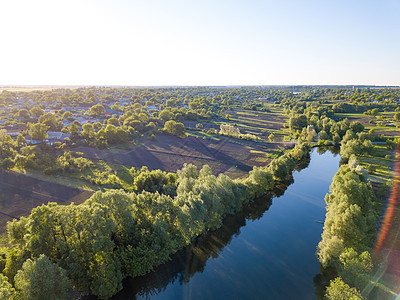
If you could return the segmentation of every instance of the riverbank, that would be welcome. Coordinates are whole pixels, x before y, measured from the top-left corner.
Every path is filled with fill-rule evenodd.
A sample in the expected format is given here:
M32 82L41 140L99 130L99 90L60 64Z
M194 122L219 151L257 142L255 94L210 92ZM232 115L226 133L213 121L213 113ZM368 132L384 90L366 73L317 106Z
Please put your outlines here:
M338 168L340 157L327 152L321 154L314 148L309 166L293 175L294 182L283 191L279 197L266 196L251 202L235 215L226 217L221 228L198 238L188 247L174 255L171 261L158 267L149 274L124 281L124 290L112 299L124 299L135 294L138 299L149 297L153 299L175 299L183 298L190 294L195 299L218 299L225 297L278 299L299 298L312 298L315 294L314 278L319 274L319 263L314 253L322 232L322 225L317 221L323 221L325 212L324 194L328 191L333 176Z

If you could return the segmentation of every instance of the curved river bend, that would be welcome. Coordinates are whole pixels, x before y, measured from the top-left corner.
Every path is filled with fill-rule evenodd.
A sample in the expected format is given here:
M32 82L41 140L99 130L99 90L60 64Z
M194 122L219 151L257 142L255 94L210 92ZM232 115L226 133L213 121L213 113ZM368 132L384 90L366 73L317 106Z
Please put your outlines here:
M222 228L199 238L193 244L176 254L171 261L159 267L153 272L143 277L125 280L123 290L113 299L135 299L139 298L164 299L308 299L316 299L316 289L313 278L320 272L319 263L315 255L317 245L320 240L325 216L325 207L324 196L329 190L332 178L339 168L340 157L328 151L321 155L314 148L309 166L299 172L294 172L294 183L289 186L282 196L259 199L234 216L227 217Z

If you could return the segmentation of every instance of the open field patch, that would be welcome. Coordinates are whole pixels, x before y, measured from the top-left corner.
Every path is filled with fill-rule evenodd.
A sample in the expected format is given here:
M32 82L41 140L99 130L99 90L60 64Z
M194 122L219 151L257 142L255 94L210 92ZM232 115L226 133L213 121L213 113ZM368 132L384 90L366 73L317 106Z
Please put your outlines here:
M157 169L174 172L182 167L184 163L191 163L199 167L207 163L213 170L214 174L225 173L230 176L237 177L245 176L252 168L255 165L259 166L268 164L275 151L285 148L291 147L291 144L270 143L262 141L255 142L223 136L218 136L219 140L208 138L205 139L193 136L189 136L182 138L164 135L158 135L156 140L139 140L139 146L131 145L130 149L117 147L101 150L88 147L79 147L76 150L84 153L83 156L92 160L100 160L127 167L134 167L139 168L146 165L150 170Z
M71 203L80 204L82 203L92 195L92 192L70 187L64 185L35 178L18 173L12 172L7 172L0 170L0 233L4 233L7 222L15 218L29 215L32 209L33 208L49 202L55 202L66 205Z

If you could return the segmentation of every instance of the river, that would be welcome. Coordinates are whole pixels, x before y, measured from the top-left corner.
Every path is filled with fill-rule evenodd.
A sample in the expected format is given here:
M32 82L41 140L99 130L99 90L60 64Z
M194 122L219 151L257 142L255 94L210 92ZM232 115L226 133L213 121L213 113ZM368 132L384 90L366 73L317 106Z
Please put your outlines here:
M124 281L124 289L113 299L283 299L316 299L315 277L320 273L319 263L315 255L317 245L320 240L325 216L325 207L324 196L329 190L332 178L339 168L340 157L328 151L320 155L315 148L311 154L311 160L308 167L293 175L294 181L280 197L267 196L263 199L258 199L234 216L227 217L222 228L199 238L190 246L174 255L171 261L159 267L153 272L145 276Z

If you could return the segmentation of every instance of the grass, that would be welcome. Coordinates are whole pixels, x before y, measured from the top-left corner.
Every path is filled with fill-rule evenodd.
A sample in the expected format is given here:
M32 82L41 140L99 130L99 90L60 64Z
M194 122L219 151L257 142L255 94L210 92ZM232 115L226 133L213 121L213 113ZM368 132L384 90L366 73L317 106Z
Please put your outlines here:
M192 136L198 138L205 138L217 141L219 141L222 139L217 135L211 134L201 131L197 131L187 130L186 132L188 136Z
M393 150L387 149L385 145L374 145L373 149L370 154L362 155L364 156L359 157L359 162L361 166L368 170L375 169L373 172L370 172L369 177L371 181L379 183L383 183L388 181L392 179L393 174L391 169L393 162ZM388 154L391 158L385 158Z
M357 118L365 116L363 113L335 113L335 116L347 118L349 117L353 118Z
M235 112L239 115L246 115L258 117L260 115L253 113L252 113L245 111L237 111L239 112Z
M99 186L89 183L80 179L80 178L69 176L63 176L66 174L60 175L46 175L44 174L40 171L29 169L21 171L22 170L13 170L26 175L46 181L55 183L63 185L74 188L77 188L89 191L95 191L100 190Z
M285 122L269 121L271 120L259 119L255 120L250 118L240 117L240 119L245 121L246 122L255 124L260 125L268 125L263 123L266 123L280 124L283 125L284 123Z

